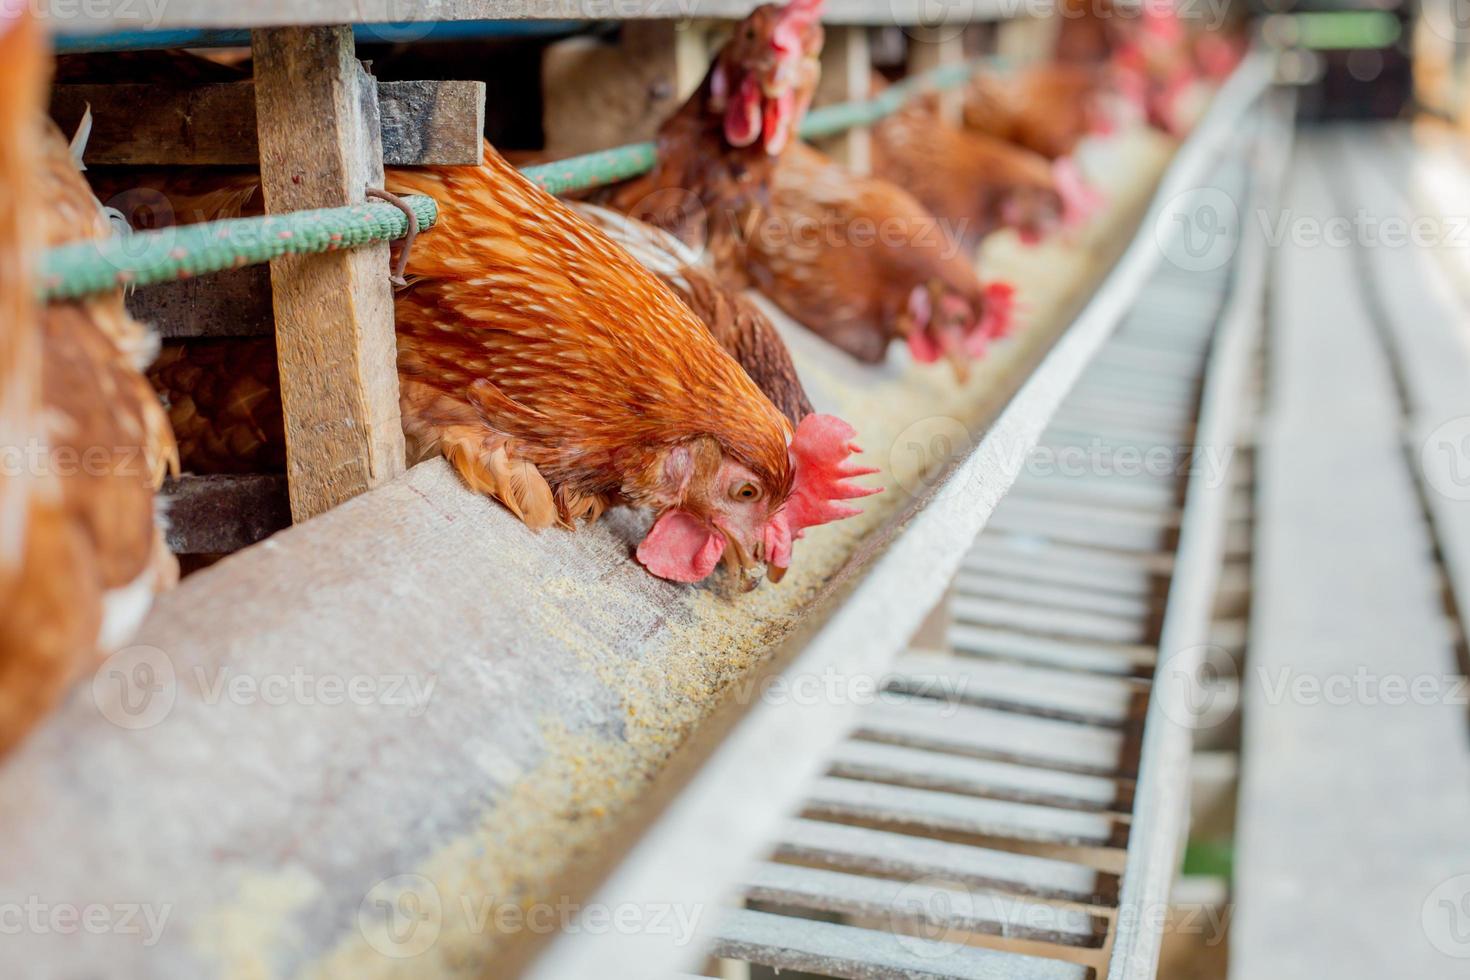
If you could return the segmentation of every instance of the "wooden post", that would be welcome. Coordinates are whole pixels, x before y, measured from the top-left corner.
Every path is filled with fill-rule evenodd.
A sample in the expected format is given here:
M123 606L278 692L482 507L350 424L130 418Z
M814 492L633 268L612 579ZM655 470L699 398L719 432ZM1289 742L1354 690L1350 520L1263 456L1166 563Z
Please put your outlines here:
M910 28L908 67L910 74L919 74L930 71L943 65L958 63L965 59L963 28L952 25L943 25L933 28ZM961 123L962 90L954 88L940 94L941 119L952 126Z
M996 28L996 54L1015 65L1023 65L1045 59L1054 44L1058 28L1055 19L1042 17L1017 17L999 23Z
M822 54L822 73L814 104L820 105L865 99L871 95L871 61L867 29L863 26L833 25L826 28L826 40ZM842 134L819 141L819 148L857 174L871 173L871 143L869 130L864 127L851 129Z
M405 449L399 413L393 302L388 275L389 249L387 243L317 255L284 256L270 263L288 457L291 516L299 521L326 510L403 472ZM351 28L345 27L262 29L252 33L262 183L267 210L271 213L364 203L366 187L381 187L384 179L375 81L356 62Z
M549 47L542 58L545 152L554 159L654 138L659 125L695 91L708 69L707 30L700 24L668 20L626 21L617 45L586 37L572 38Z

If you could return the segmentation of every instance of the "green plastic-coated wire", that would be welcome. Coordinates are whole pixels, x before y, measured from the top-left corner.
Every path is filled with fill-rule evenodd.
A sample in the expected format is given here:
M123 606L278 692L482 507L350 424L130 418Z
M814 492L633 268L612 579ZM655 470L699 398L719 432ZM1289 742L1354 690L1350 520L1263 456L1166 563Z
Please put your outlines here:
M44 300L65 300L126 286L150 285L265 262L280 255L324 252L403 237L408 219L396 206L372 200L367 204L180 226L71 243L48 250L42 257L40 292ZM815 139L873 124L900 109L918 90L944 90L962 85L981 64L996 65L994 58L948 64L892 85L872 99L832 105L809 111L801 129L802 138ZM656 144L646 141L523 169L526 176L552 195L598 187L643 174L655 166ZM417 215L420 229L431 227L437 219L437 204L428 197L414 195L403 198Z
M814 139L834 135L855 127L871 125L899 110L910 96L921 90L946 90L964 84L981 64L995 65L998 59L988 58L945 65L894 84L872 99L842 103L811 110L806 115L800 134L803 138ZM548 192L558 194L591 189L643 174L652 168L656 161L656 145L650 141L524 168L523 173Z
M541 188L555 195L602 186L640 175L652 169L656 160L656 147L653 141L626 145L550 163L523 168L523 173Z
M75 242L46 250L41 261L40 292L44 300L65 300L126 286L150 285L265 262L282 255L329 252L404 237L409 219L396 205L372 200L366 204L178 226ZM420 230L432 226L438 218L437 202L420 194L402 198L416 215Z

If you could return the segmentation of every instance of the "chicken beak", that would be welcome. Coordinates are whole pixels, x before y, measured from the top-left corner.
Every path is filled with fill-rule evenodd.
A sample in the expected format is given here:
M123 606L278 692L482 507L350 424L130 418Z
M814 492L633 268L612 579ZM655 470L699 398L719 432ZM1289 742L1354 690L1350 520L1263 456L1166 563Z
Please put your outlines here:
M963 335L958 331L946 328L939 337L939 344L946 360L950 363L959 384L966 384L970 377L970 365L969 358L964 348Z
M767 577L770 582L774 584L779 584L785 576L788 569L784 567L773 564L767 564Z
M730 534L726 533L727 548L722 559L739 578L739 591L746 594L758 587L760 583L759 577L750 575L749 571L757 562L743 544Z
M961 349L951 348L945 354L953 369L957 382L962 385L967 384L970 378L970 366L969 359Z

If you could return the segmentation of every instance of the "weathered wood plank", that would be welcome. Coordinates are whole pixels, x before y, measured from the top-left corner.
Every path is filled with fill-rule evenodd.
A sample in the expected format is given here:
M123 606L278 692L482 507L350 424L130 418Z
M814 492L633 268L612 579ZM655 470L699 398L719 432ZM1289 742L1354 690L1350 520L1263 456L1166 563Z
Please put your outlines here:
M176 554L227 554L253 544L290 525L290 513L285 476L264 474L239 476L214 475L208 476L187 475L167 481L159 493L167 514L167 545Z
M798 970L854 980L1072 980L1091 980L1095 975L1091 967L926 939L746 910L728 912L716 926L714 954L767 965L780 970Z
M953 604L956 622L1019 631L1044 636L1094 643L1140 644L1149 640L1150 628L1148 622L1072 610L1064 610L1020 603L1013 600L997 600L974 596L957 595Z
M1102 814L1057 808L828 776L814 783L802 808L803 816L848 822L855 821L894 830L914 830L925 833L939 832L1067 845L1119 846L1124 836L1122 825Z
M300 521L403 473L406 452L399 414L392 290L388 278L389 245L381 243L356 249L316 255L286 255L270 263L286 430L292 513ZM262 181L267 208L271 213L363 203L367 187L382 186L383 175L375 83L355 60L351 29L342 27L256 31L252 34Z
M265 265L226 270L206 277L184 279L135 289L126 298L128 311L136 318L153 326L164 339L203 337L218 338L274 335L275 327L269 268Z
M70 133L88 105L92 109L93 127L83 158L88 165L212 165L253 166L259 162L255 84L249 80L184 87L149 84L63 84L53 87L50 115ZM485 83L477 81L394 81L378 83L383 163L390 166L478 164L482 161Z
M1470 478L1470 385L1470 345L1464 329L1468 298L1458 293L1439 257L1446 252L1464 251L1455 240L1430 251L1415 247L1383 247L1361 250L1360 262L1383 318L1385 337L1400 373L1408 417L1408 447L1436 532L1435 536L1462 620L1470 616ZM1453 215L1455 199L1436 195L1433 183L1417 179L1428 162L1384 151L1390 140L1403 138L1395 127L1381 127L1366 133L1343 134L1343 149L1356 197L1386 223L1397 218L1404 227L1424 226L1427 212ZM1470 165L1462 155L1457 163L1444 159L1440 165L1464 187ZM1412 154L1419 144L1407 143Z
M827 29L821 58L822 66L820 81L814 100L816 106L868 99L871 94L871 62L867 27L840 26ZM855 173L870 174L872 162L870 130L864 126L816 142L817 147Z
M1111 778L1064 772L885 743L851 740L841 743L829 761L831 775L976 796L1089 810L1126 810L1132 792L1128 783Z
M1145 644L1115 643L1070 639L1036 635L985 626L958 623L951 629L950 638L954 650L964 653L1045 664L1068 669L1123 676L1140 676L1150 673L1157 656L1157 649Z
M1040 581L1030 578L1004 576L966 569L956 578L956 590L962 595L1014 600L1027 603L1135 619L1142 619L1154 614L1162 603L1145 594L1141 596L1099 591L1063 583Z
M1087 724L1120 727L1128 722L1146 697L1146 690L1138 681L979 658L936 655L913 650L896 659L888 680L889 689L916 693L928 697Z
M935 25L914 28L908 32L907 70L911 74L923 74L945 65L957 64L965 59L963 31L955 25ZM946 125L959 125L963 98L962 90L954 89L939 93L940 118Z
M746 899L780 906L853 916L899 925L918 926L926 932L934 929L1035 940L1077 947L1095 947L1101 945L1106 934L1106 920L1083 909L1015 899L952 887L939 882L891 880L827 870L764 862L753 871L745 885Z
M256 0L245 13L238 4L217 0L175 0L155 7L140 7L126 0L99 0L79 7L66 7L65 17L56 12L57 26L73 33L169 28L278 27L350 23L414 24L439 21L538 20L667 19L689 15L690 10L667 0L624 0L615 5L590 5L572 0L546 0L534 3L517 0ZM936 8L917 0L845 0L824 10L824 20L830 23L867 24L901 24L966 23L973 20L996 20L1015 16L1015 9L997 0L979 0ZM696 11L701 18L741 19L759 4L759 0L702 0ZM385 40L401 39L413 28L399 27L385 34Z
M1045 547L1030 548L1022 546L1021 539L1009 539L999 547L975 547L966 558L963 566L964 574L976 576L984 580L1010 579L1020 582L1034 582L1099 595L1117 596L1135 601L1145 601L1154 595L1160 585L1160 576L1147 569L1093 568L1074 566L1062 557L1049 556Z
M1271 410L1260 446L1257 589L1253 612L1252 673L1262 681L1247 684L1236 883L1239 910L1231 929L1231 976L1259 980L1302 976L1451 978L1464 975L1466 878L1470 863L1470 752L1465 743L1465 714L1442 686L1459 672L1422 521L1422 506L1401 445L1401 407L1372 319L1375 311L1350 248L1302 246L1289 241L1278 252L1274 294ZM1303 136L1287 202L1293 215L1350 220L1359 203L1330 193L1342 166L1340 145ZM1283 676L1350 679L1365 672L1380 683L1371 690L1351 685L1347 699L1270 696L1270 682ZM1407 691L1428 681L1430 697L1396 697L1387 679L1397 677ZM1330 905L1302 900L1332 881ZM1343 874L1343 855L1353 854L1352 874Z
M775 851L776 857L812 865L913 880L931 877L967 887L984 888L1020 895L1106 905L1116 898L1116 876L1080 864L871 829L800 819L785 824Z
M891 743L1097 775L1111 775L1130 772L1133 762L1124 758L1125 739L1117 731L963 705L955 705L918 698L888 698L873 704L860 718L855 731L856 736Z
M541 71L545 155L555 159L606 149L621 144L654 139L660 124L698 87L709 67L705 25L700 22L666 20L626 21L616 43L585 36L570 38L549 46L543 53Z

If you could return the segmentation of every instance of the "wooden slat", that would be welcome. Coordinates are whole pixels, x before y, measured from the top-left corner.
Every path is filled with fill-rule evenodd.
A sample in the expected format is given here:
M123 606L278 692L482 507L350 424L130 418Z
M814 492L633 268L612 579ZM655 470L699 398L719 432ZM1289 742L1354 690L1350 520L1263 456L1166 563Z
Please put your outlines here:
M1121 825L1105 815L1010 801L977 798L971 796L827 776L815 782L802 808L803 816L930 833L938 832L1067 845L1118 846L1124 834Z
M627 143L655 139L659 125L695 90L710 67L706 30L702 23L685 20L625 21L616 41L589 36L571 37L548 47L541 58L544 152L552 160L592 152Z
M1065 639L1126 644L1144 643L1149 638L1149 625L1145 622L1076 611L1051 609L1041 606L1029 606L1016 602L958 595L954 601L954 613L957 623L1002 628Z
M83 160L90 165L219 165L254 166L259 162L255 86L250 80L183 87L151 84L60 84L53 88L50 113L67 133L72 131L88 105L94 121ZM390 166L478 164L482 161L485 83L477 81L394 81L378 83L383 163Z
M153 326L164 339L199 337L241 337L274 335L275 328L269 268L265 265L226 270L206 277L183 279L136 289L127 295L127 308L134 317Z
M963 595L1015 600L1037 605L1044 605L1140 620L1154 613L1157 603L1147 596L1133 596L1099 592L1078 586L999 576L994 574L965 571L956 578L956 589Z
M950 640L954 650L964 653L996 657L1050 665L1062 668L1122 676L1142 675L1150 672L1157 655L1155 648L1144 644L1093 642L1034 635L1007 630L969 624L957 624L951 629Z
M208 476L187 475L166 481L159 494L167 516L167 545L176 554L227 554L253 544L291 524L285 476L276 475Z
M1147 476L1105 476L1074 472L1068 475L1050 467L1046 472L1027 473L1017 484L1011 494L1028 498L1066 500L1092 499L1119 509L1128 508L1144 511L1172 507L1177 496L1177 482L1171 479L1158 479Z
M381 243L356 249L315 255L291 255L272 260L271 269L293 517L301 521L389 480L405 470L405 446L399 412L392 291L388 278L389 245ZM375 83L355 60L352 30L340 27L256 31L253 42L262 179L267 208L271 213L363 203L365 188L383 185Z
M216 0L172 0L155 8L135 8L122 3L65 7L56 4L57 27L72 34L169 28L239 28L243 21L260 28L352 23L424 23L440 21L652 19L662 20L694 13L703 18L740 19L759 5L758 0L702 0L696 11L670 5L666 0L625 0L612 8L566 2L527 3L523 0L395 0L391 3L356 0L299 0L259 3L243 13L239 4ZM900 24L967 23L973 20L997 20L1016 16L1013 8L997 0L985 0L953 7L931 9L919 0L846 0L825 10L823 19L830 23L863 24ZM409 27L384 32L386 40L398 39Z
M831 775L984 797L1092 810L1126 810L1132 791L1128 783L1111 778L1062 772L1011 763L862 740L849 740L838 746L829 762Z
M963 566L964 574L977 576L987 581L1003 578L1077 590L1101 596L1113 596L1146 602L1156 593L1161 577L1146 568L1121 569L1077 566L1062 559L1049 556L1045 547L1023 548L1017 539L1011 539L1014 544L995 547L977 545L966 557Z
M890 689L915 693L927 697L1094 725L1121 727L1132 717L1135 707L1143 701L1147 689L1132 680L970 657L945 656L912 651L896 659L887 683Z
M1075 568L1100 571L1113 575L1125 576L1139 573L1166 574L1172 570L1173 556L1169 554L1145 554L1121 553L1046 540L1040 536L997 532L993 530L976 542L971 552L1002 552L1010 554L1022 553L1043 560L1066 564Z
M780 970L797 970L853 980L1026 980L1091 980L1095 973L1089 967L927 939L739 909L725 915L717 926L714 945L715 955L764 964Z
M1443 265L1420 248L1364 248L1359 259L1384 320L1381 325L1397 366L1408 413L1408 448L1416 462L1424 500L1437 530L1436 539L1462 620L1470 614L1470 488L1465 477L1470 451L1470 387L1470 346L1464 328L1469 297L1458 294ZM1443 213L1454 214L1452 198L1436 198L1401 157L1383 152L1385 144L1394 139L1413 150L1396 128L1344 136L1343 146L1355 197L1368 203L1370 214L1401 218L1405 226L1419 216L1406 194L1417 188L1421 206L1438 206ZM1470 166L1463 160L1445 168L1459 180L1460 191L1470 176ZM1463 242L1454 242L1434 252L1463 251Z
M744 887L747 900L786 907L866 918L931 935L936 931L993 935L1080 947L1099 947L1106 934L1106 920L1082 908L1014 899L995 894L952 887L939 882L891 880L820 869L764 862L753 871Z
M1116 877L1085 865L860 827L798 819L785 824L776 846L775 857L808 864L910 880L932 878L968 887L991 889L1012 894L1106 905L1116 897Z
M964 41L963 32L955 26L938 25L917 27L907 32L908 44L907 70L911 75L926 73L944 65L955 64L964 60ZM939 93L940 118L948 125L959 125L963 98L963 92L957 88Z
M1031 535L1058 542L1113 551L1146 553L1160 550L1166 542L1168 529L1164 521L1151 515L1087 515L1080 513L1069 515L1067 505L1042 505L1022 500L1009 500L995 514L989 527L996 531Z
M866 27L843 26L828 29L821 56L822 69L814 106L868 99L870 95L872 68ZM818 141L817 147L854 172L861 174L870 174L872 163L870 130L865 127L856 127L836 136Z
M1240 911L1232 925L1231 975L1252 980L1319 975L1349 980L1390 975L1430 979L1464 976L1464 870L1470 867L1470 750L1465 739L1465 709L1444 696L1416 701L1390 696L1385 679L1450 678L1459 672L1422 521L1422 505L1401 444L1401 404L1372 319L1378 307L1367 291L1352 248L1304 247L1289 240L1278 252L1274 295L1271 415L1261 441L1257 590L1253 614L1252 670L1263 678L1367 676L1384 679L1385 687L1322 704L1300 696L1271 697L1267 683L1247 683L1236 884ZM1335 175L1343 172L1340 145L1303 137L1287 202L1293 213L1350 218L1359 205L1356 197L1330 197ZM1301 900L1332 880L1331 906ZM1358 855L1350 875L1341 874L1344 854Z
M919 698L886 698L872 705L861 717L855 732L858 736L891 743L1035 765L1069 771L1108 775L1126 771L1132 764L1123 758L1124 738L1116 731L964 705L951 705Z

